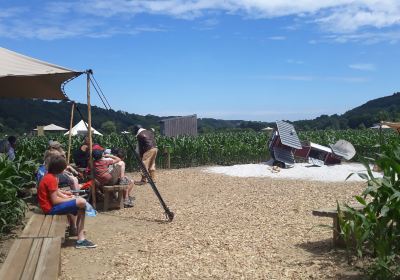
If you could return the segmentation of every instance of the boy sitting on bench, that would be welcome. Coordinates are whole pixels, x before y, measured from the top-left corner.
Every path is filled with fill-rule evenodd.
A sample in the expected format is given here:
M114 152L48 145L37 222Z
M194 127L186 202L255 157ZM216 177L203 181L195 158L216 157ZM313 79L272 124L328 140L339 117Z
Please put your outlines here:
M124 207L133 207L133 198L129 196L129 195L133 188L133 182L129 178L125 176L125 162L118 157L110 154L104 154L104 149L97 149L93 151L93 157L94 175L97 182L102 186L110 185L109 186L118 184L121 185L128 185L128 189L124 191Z
M57 155L50 159L48 166L48 173L44 176L39 185L37 193L39 204L43 211L47 215L63 215L67 214L70 222L70 230L77 232L78 239L75 248L95 248L97 245L85 238L84 231L85 212L86 206L86 200L82 198L73 196L70 192L59 190L58 185L58 180L57 175L63 172L67 166L66 160L63 156Z

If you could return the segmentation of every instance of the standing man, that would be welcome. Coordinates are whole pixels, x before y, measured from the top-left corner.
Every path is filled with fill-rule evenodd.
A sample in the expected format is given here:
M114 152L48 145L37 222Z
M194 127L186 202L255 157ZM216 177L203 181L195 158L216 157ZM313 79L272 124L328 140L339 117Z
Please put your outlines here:
M139 124L135 125L133 130L135 134L138 141L138 145L139 153L141 159L153 182L155 182L155 173L156 167L155 162L158 150L153 132L145 129ZM142 185L147 182L146 178L143 173L142 176L141 181L134 183L138 185Z

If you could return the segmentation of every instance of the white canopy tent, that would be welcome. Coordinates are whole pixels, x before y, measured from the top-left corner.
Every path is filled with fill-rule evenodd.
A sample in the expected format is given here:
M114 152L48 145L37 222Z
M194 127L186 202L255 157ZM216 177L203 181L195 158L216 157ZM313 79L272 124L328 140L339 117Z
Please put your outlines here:
M268 127L263 128L260 130L265 131L272 131L273 129L273 128L268 126Z
M75 125L72 129L64 134L65 135L69 135L71 131L71 134L72 136L79 135L86 135L88 131L87 126L87 125L89 125L82 120L80 122ZM98 135L102 136L103 135L92 127L92 133Z
M45 131L55 131L53 132L60 131L67 131L68 129L58 126L54 124L49 124L51 125L44 126L43 129ZM34 129L36 131L39 129L36 129L38 128Z

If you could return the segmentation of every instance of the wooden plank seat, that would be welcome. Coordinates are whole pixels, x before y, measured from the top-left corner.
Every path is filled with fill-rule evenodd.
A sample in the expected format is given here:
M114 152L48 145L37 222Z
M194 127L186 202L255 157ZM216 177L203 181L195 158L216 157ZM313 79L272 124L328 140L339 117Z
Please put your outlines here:
M65 234L68 223L67 215L53 215L33 214L29 220L23 231L19 237L20 238L33 238L60 237L62 244L65 240Z
M115 185L113 186L104 186L102 187L104 195L104 199L103 210L106 211L109 209L120 209L124 208L123 191L128 189L128 185Z
M345 245L344 241L340 234L341 231L339 221L337 208L327 208L323 209L313 210L312 213L314 216L325 217L329 217L333 219L333 245L336 247L341 247ZM362 205L348 205L351 207L357 210L361 210L365 207ZM346 212L346 209L344 207L341 207L342 212Z
M9 280L29 280L33 279L38 280L50 280L57 279L61 271L60 269L61 261L61 237L55 237L53 238L30 238L16 239L11 247L9 252L0 272L0 279Z

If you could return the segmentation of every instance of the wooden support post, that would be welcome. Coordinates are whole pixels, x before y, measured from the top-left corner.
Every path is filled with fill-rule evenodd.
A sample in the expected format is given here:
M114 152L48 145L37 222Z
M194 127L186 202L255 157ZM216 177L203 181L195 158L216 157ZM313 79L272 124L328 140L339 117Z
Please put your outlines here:
M92 179L94 179L93 159L92 154L93 149L92 128L91 113L90 92L90 76L91 70L87 70L87 96L88 116L88 127L89 147L89 164L91 172L90 177ZM94 182L91 187L91 194L93 207L96 208L96 186Z
M169 169L170 169L170 149L169 147L165 147L164 150L164 151L163 155L166 156L166 164L164 160L164 168Z
M167 168L170 169L171 167L171 162L170 149L171 148L167 147Z
M75 104L73 101L71 109L70 122L70 128L69 133L68 146L67 161L68 166L70 162L71 151L72 133L73 122L74 114Z
M37 126L37 136L44 136L44 126Z

